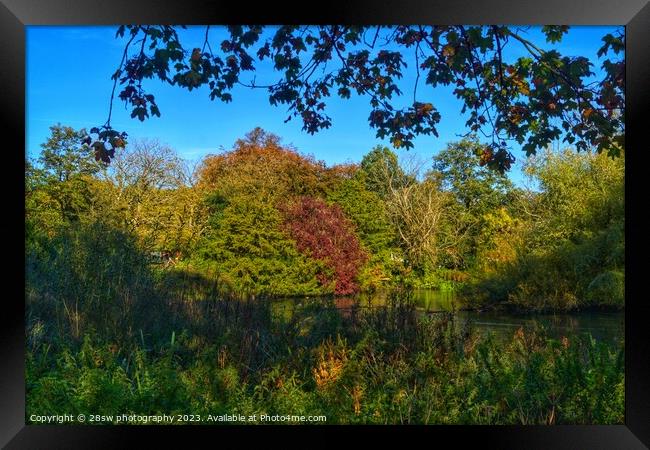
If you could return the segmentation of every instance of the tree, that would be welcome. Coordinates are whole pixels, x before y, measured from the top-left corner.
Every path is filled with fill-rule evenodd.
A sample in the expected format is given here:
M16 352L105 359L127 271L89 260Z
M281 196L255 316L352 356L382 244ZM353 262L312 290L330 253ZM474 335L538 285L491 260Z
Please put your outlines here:
M590 236L612 227L622 230L624 221L624 158L612 159L605 156L591 153L578 154L567 149L560 152L547 151L530 159L524 169L527 174L537 180L542 193L536 197L534 212L536 232L531 234L537 242L534 247L551 247L567 239L577 242L581 237Z
M281 145L281 138L258 127L247 133L243 139L237 140L232 150L216 155L210 155L203 160L199 174L200 184L206 189L226 197L238 194L254 195L272 202L279 200L285 201L287 196L312 195L323 194L325 187L322 183L328 178L327 170L323 161L317 161L312 157L299 154L295 149Z
M377 193L384 200L393 189L398 189L407 185L414 180L406 175L399 164L397 155L386 147L377 146L364 156L361 162L360 168L364 174L364 180L368 191Z
M415 181L402 188L393 188L387 202L387 209L392 222L397 231L402 246L407 257L407 264L412 267L423 269L427 263L435 262L440 253L438 243L444 215L444 207L447 202L444 194L439 191L438 185L433 179L428 178L421 182Z
M496 261L490 273L483 273L485 280L476 287L479 296L487 295L490 301L504 302L528 309L570 309L587 306L618 307L624 306L625 249L624 156L617 158L591 152L577 153L571 150L555 151L548 150L530 159L525 170L538 184L538 190L522 200L521 226L508 240L516 245L515 258L500 262Z
M359 170L354 178L343 180L336 189L328 195L328 199L341 207L345 214L355 225L359 237L365 248L374 254L379 253L390 248L394 241L395 237L388 218L385 203L377 192L366 189L365 171Z
M391 280L391 275L401 269L400 253L397 236L389 218L385 202L376 191L371 191L366 188L366 175L365 171L358 169L352 178L345 178L338 183L337 187L328 194L327 200L335 203L340 206L345 214L355 225L356 233L360 240L364 250L368 253L369 259L361 269L358 277L361 290L373 290L381 288L386 282Z
M197 248L198 257L215 266L220 281L239 294L301 295L318 294L324 291L317 281L317 275L324 270L321 264L298 251L296 244L284 229L283 218L280 212L270 204L255 196L240 194L227 198L212 196L210 203L210 227Z
M83 144L87 136L87 132L58 124L50 127L51 133L46 142L42 144L40 157L34 162L26 160L26 208L29 216L36 228L52 231L54 227L66 222L79 221L83 213L87 212L93 202L93 194L88 181L104 168L104 164L95 160L91 149Z
M448 243L447 248L448 264L465 267L481 259L478 255L492 246L502 230L498 225L508 223L511 218L507 210L510 205L514 190L513 184L506 176L487 167L482 154L482 146L476 137L465 138L458 142L449 143L444 149L434 156L432 169L428 175L440 183L441 189L451 194L454 200L446 205L445 222L443 226L445 239Z
M335 283L334 293L340 295L352 294L358 291L357 277L360 267L367 261L367 256L362 249L354 231L354 226L345 216L339 205L329 205L321 199L309 197L301 197L294 204L286 205L283 211L285 216L285 226L296 243L299 250L314 259L324 262L332 271L333 275L322 271L318 276L320 283L325 286Z
M76 176L83 175L95 175L106 166L95 160L93 155L89 148L82 144L88 136L85 129L78 130L58 124L50 127L51 134L47 141L41 145L42 151L38 161L46 176L58 182L65 182Z
M183 161L177 155L173 149L155 140L144 140L133 141L124 151L117 154L108 172L108 177L119 189L132 188L142 191L169 189L174 189L186 184L188 176L185 170Z
M105 216L116 215L116 220L125 225L129 231L134 232L140 237L141 243L151 250L186 251L204 231L206 226L205 209L202 204L203 194L202 190L190 185L193 175L184 162L173 149L154 140L138 140L130 143L125 150L118 154L103 178L106 183L101 188L105 201L110 204L105 211Z
M512 182L505 176L488 169L482 157L482 146L475 136L447 144L446 148L437 153L433 158L432 175L440 180L442 189L452 192L460 204L474 213L480 214L499 205L503 205L509 192L513 187Z
M228 26L228 37L217 45L211 45L209 25L201 48L185 49L174 26L129 25L119 27L116 36L126 39L123 56L113 76L114 86L108 118L104 125L90 130L97 136L96 149L98 159L111 160L116 148L123 147L126 134L113 129L110 121L114 94L119 83L118 98L131 107L131 117L141 120L161 114L154 95L145 90L143 81L156 77L165 83L190 90L208 86L210 99L232 102L232 88L240 86L267 90L272 105L288 105L288 121L296 117L302 120L304 131L312 134L331 125L331 119L326 113L326 101L334 94L345 100L355 94L368 97L370 105L369 124L380 138L389 137L394 147L410 148L415 135L436 134L441 116L433 102L417 100L419 83L430 86L454 86L453 94L462 102L462 112L469 115L466 125L470 132L482 132L488 141L482 153L487 164L502 171L509 169L514 159L508 148L507 141L517 141L529 155L559 138L581 150L595 148L617 154L624 148L624 112L625 64L624 59L625 37L623 28L602 37L603 44L598 53L604 73L601 80L593 81L592 62L582 56L563 56L553 47L569 30L569 26L543 26L547 50L529 40L520 28L503 26L281 26L266 32L262 26ZM401 108L396 106L396 98L403 95L398 83L405 71L407 55L414 59L416 77L412 102ZM266 59L280 76L279 81L263 84L242 79L246 73L253 73ZM514 45L526 55L510 61L505 57Z

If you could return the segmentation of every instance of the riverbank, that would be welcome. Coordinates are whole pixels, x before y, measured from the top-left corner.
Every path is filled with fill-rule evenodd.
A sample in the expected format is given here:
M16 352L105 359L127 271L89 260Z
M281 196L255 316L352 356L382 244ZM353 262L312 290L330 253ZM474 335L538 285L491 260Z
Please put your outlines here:
M112 414L116 411L140 415L157 414L190 415L225 414L250 416L254 414L325 415L329 424L622 424L624 407L624 348L621 342L612 345L578 333L555 338L541 329L513 328L506 340L483 334L453 318L455 314L425 315L409 304L380 308L358 308L349 315L312 299L288 316L277 316L270 302L206 299L200 302L175 300L157 305L165 319L159 322L136 321L137 330L131 337L95 333L89 328L80 336L40 334L34 325L28 331L27 368L27 414ZM51 330L51 321L40 329Z

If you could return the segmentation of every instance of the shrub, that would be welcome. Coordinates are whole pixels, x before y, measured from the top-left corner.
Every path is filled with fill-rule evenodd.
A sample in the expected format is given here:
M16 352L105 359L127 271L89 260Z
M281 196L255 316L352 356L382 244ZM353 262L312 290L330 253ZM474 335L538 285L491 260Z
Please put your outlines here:
M606 271L595 277L588 285L586 297L591 304L606 306L623 306L624 302L625 286L625 277L623 273L618 271Z

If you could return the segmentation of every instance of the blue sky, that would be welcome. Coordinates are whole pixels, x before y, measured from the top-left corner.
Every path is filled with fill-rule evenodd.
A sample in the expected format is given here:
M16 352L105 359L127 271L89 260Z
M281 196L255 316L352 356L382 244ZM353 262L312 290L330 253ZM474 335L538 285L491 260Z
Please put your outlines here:
M285 124L286 106L274 107L269 104L267 91L238 87L233 92L233 102L227 104L209 99L207 88L191 91L171 87L153 79L146 81L145 88L155 95L162 115L141 122L130 118L130 111L116 98L111 122L114 128L128 132L130 138L154 138L171 146L185 159L198 160L207 154L230 148L236 140L255 127L259 126L282 137L284 143L293 145L302 153L311 154L329 164L358 161L376 144L390 145L388 141L378 139L368 123L369 106L367 97L353 97L349 101L333 96L327 103L327 112L332 120L332 127L311 136L301 130L301 121L295 119ZM29 158L37 157L42 143L48 138L50 126L56 123L86 129L103 124L106 120L112 84L110 77L119 64L125 40L115 37L115 27L27 26L26 85L26 151ZM417 159L428 160L448 143L460 139L458 134L465 133L466 117L460 114L460 102L453 97L451 89L443 87L434 89L420 81L417 100L433 102L443 116L438 128L439 136L420 136L414 142L416 148L395 150L401 157L414 155ZM588 57L594 64L593 70L598 73L601 65L595 53L602 44L601 37L616 27L582 26L571 28L560 44L546 44L539 27L531 27L525 32L531 40L546 49L555 47L564 55ZM206 27L190 27L180 35L186 48L201 47ZM407 68L401 85L404 96L399 102L412 102L415 74ZM522 176L518 167L525 157L518 147L512 146L517 162L509 177L521 184ZM257 83L273 82L278 75L260 66L257 72ZM212 26L211 40L214 49L225 35L225 29ZM509 58L523 55L522 50L513 46L505 56ZM251 75L245 74L241 81L250 81Z

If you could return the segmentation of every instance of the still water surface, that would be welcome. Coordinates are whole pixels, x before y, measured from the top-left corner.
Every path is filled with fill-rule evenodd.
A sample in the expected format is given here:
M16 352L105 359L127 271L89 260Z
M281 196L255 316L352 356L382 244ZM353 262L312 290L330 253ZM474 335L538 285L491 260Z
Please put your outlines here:
M622 342L624 338L624 312L606 312L590 311L571 313L539 314L541 313L517 314L491 311L485 312L459 310L460 302L454 291L440 291L423 289L414 291L412 300L419 311L429 314L438 314L452 311L459 327L467 326L484 334L491 333L496 339L510 339L518 329L531 330L537 328L544 328L550 336L558 339L588 333L596 340L614 344ZM287 317L298 309L315 302L337 309L341 314L345 314L353 308L365 308L386 307L389 302L386 294L361 295L350 297L326 298L310 298L304 297L273 299L272 306L275 313Z

